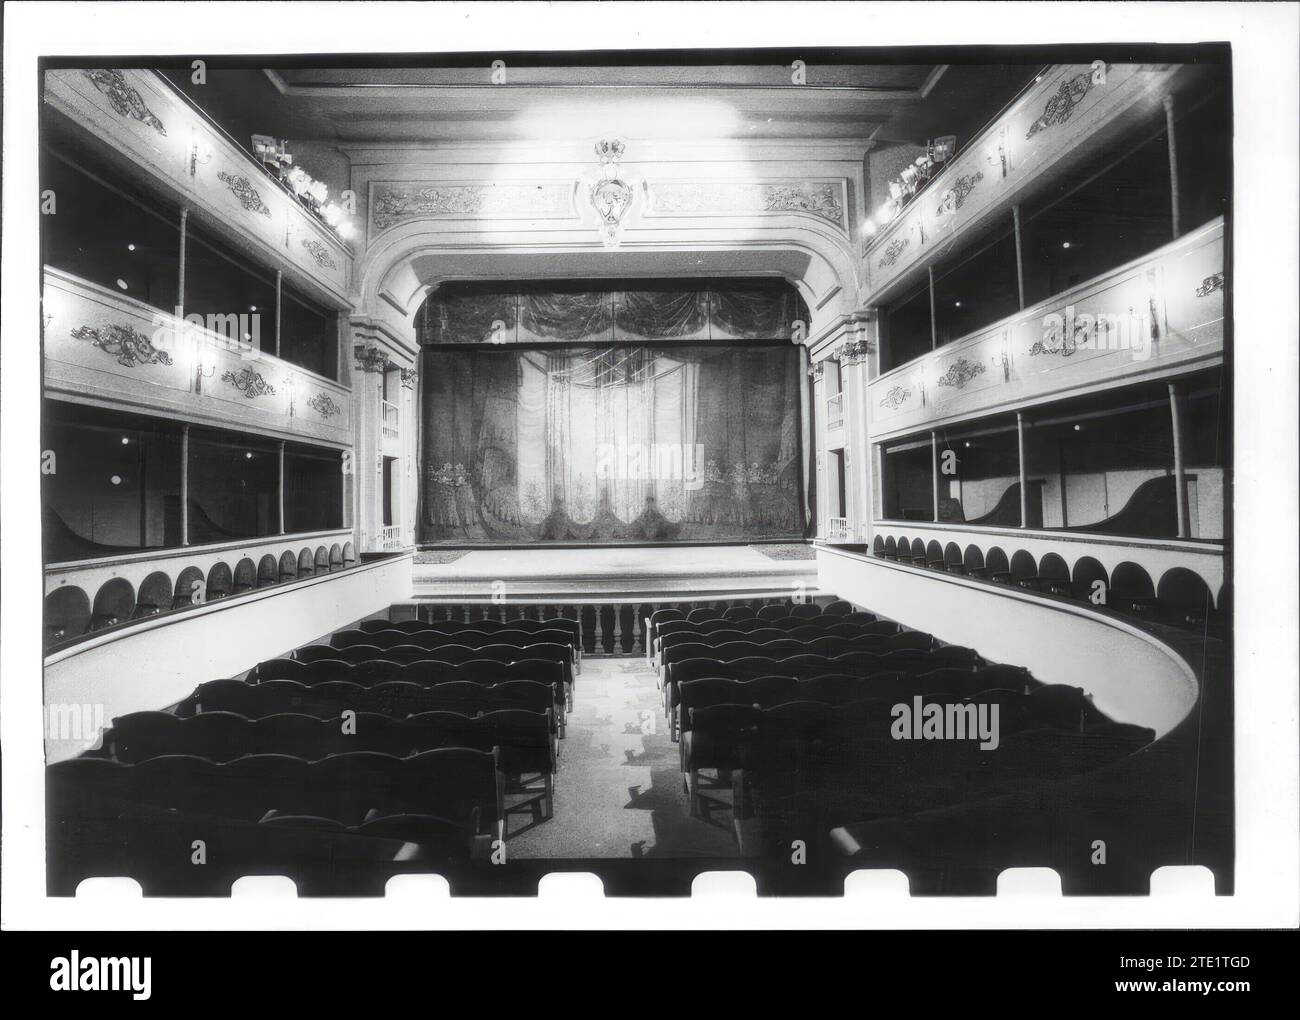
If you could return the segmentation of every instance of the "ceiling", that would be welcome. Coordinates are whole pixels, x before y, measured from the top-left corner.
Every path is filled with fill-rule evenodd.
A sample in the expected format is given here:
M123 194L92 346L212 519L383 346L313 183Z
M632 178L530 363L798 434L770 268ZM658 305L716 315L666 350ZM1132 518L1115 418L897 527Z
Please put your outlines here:
M1007 103L1032 76L1038 65L963 65L892 63L808 63L802 86L793 83L794 70L775 56L729 63L727 54L703 51L673 56L674 62L599 62L601 54L554 54L506 59L503 84L494 84L490 58L462 58L435 66L329 66L210 68L207 86L191 87L187 71L165 73L238 139L256 132L345 146L517 140L574 133L584 124L636 138L812 138L881 143L904 141L918 144L940 133L970 137Z

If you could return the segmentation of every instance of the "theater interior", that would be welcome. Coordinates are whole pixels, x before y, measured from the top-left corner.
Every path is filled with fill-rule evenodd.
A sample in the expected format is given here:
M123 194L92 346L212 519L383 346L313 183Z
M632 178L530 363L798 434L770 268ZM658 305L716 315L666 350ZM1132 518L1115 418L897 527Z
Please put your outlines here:
M131 875L148 895L224 896L242 875L289 875L302 895L381 895L393 875L439 872L457 895L532 894L545 873L594 870L609 895L686 895L702 871L748 870L762 894L838 894L856 869L899 868L915 894L990 894L1005 867L1054 867L1066 893L1143 894L1160 865L1205 864L1220 894L1233 890L1231 345L1227 265L1232 127L1228 67L1216 49L1179 62L1057 62L1027 47L1011 63L929 63L920 51L463 54L394 63L355 58L47 64L41 98L42 511L48 892L69 897L87 877Z

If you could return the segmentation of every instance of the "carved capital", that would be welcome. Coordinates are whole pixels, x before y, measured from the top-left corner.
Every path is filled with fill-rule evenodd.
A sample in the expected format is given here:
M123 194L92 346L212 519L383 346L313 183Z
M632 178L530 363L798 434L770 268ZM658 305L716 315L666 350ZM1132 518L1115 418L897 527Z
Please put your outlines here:
M386 370L388 360L383 351L373 345L361 344L354 345L355 367L364 372L382 372Z

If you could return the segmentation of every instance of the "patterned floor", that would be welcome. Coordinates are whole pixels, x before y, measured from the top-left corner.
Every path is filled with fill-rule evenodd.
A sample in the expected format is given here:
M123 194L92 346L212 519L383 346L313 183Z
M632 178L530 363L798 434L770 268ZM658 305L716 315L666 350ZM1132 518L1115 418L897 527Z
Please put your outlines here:
M730 813L723 810L713 822L690 817L679 766L678 747L668 736L654 673L643 657L588 658L576 683L575 703L561 747L553 818L530 826L525 815L510 820L509 853L518 858L736 857L740 855L730 825Z

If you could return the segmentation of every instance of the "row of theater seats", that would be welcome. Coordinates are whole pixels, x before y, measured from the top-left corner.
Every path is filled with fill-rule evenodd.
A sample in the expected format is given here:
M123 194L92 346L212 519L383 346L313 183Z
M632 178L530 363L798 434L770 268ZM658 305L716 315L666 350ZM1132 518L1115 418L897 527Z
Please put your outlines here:
M793 625L789 621L808 622L824 617L842 617L854 615L875 619L874 615L869 613L855 614L852 604L844 600L835 600L825 605L813 602L771 604L755 607L746 605L725 607L713 605L700 606L689 610L666 608L654 611L643 619L644 635L643 648L649 657L653 651L658 627L671 621L684 621L695 623L722 620L737 623L748 621L763 621L770 625Z
M388 621L367 621L367 629L333 635L331 643L296 649L289 657L260 662L244 678L205 682L171 711L135 713L115 719L100 751L50 767L51 786L64 797L60 809L70 819L88 810L90 793L126 803L133 810L187 811L240 822L394 838L437 838L456 847L478 836L504 835L507 811L530 810L536 822L552 816L558 747L571 699L578 633L567 625L465 630L450 644L429 624L398 630ZM380 640L389 647L360 643L359 636Z
M934 704L976 733L981 710L988 722L993 705L998 707L997 746L982 746L979 738L894 740L891 730L896 718L896 700L866 690L869 697L851 703L789 702L764 708L749 704L719 704L692 709L682 743L683 772L696 815L711 783L701 779L701 770L716 770L711 786L732 786L735 817L758 817L767 836L825 832L844 821L911 814L974 799L1018 792L1030 786L1094 771L1140 750L1155 738L1150 729L1111 721L1096 711L1077 688L1046 684L1028 692L991 688L967 698L943 690L909 696L909 706Z
M485 829L489 834L502 832L504 789L497 751L454 747L433 749L405 758L369 751L353 751L312 760L286 754L252 753L224 763L191 754L161 755L133 763L84 756L48 766L49 795L58 813L76 827L112 822L124 814L146 810L183 813L195 818L195 831L201 831L203 818L307 829L350 829L362 834L422 843L432 837L458 856L469 857L474 842Z

